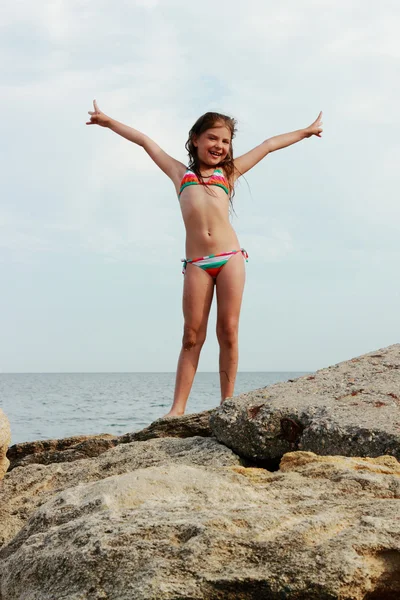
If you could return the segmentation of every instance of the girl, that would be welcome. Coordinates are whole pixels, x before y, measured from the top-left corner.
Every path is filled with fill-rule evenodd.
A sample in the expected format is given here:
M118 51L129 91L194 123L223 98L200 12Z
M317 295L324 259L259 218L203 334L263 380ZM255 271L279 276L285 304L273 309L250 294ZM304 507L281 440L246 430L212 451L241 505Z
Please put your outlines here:
M182 346L178 362L173 405L166 417L183 415L197 368L200 353L206 337L208 319L215 288L217 299L217 336L220 348L219 366L221 395L221 403L227 398L233 396L238 364L238 324L245 279L244 259L247 260L247 253L239 244L237 237L229 221L229 209L236 180L253 167L268 154L315 135L321 138L322 130L322 112L309 127L271 138L234 160L232 142L235 132L236 120L222 114L209 112L199 118L190 131L186 147L189 157L189 167L171 157L146 135L105 115L94 100L94 111L89 111L90 119L88 125L96 124L108 128L130 141L142 147L157 165L173 181L179 201L186 230L186 257L183 261L184 284L183 291L183 306L184 324Z

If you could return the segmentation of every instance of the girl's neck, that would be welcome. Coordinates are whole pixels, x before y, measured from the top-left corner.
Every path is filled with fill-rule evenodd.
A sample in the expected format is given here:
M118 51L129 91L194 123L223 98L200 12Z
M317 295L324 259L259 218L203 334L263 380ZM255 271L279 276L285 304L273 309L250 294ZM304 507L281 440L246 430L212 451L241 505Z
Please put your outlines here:
M200 163L199 168L200 173L202 176L207 178L208 177L212 175L217 167L217 166L208 165L204 163ZM211 173L207 173L210 171L211 171Z

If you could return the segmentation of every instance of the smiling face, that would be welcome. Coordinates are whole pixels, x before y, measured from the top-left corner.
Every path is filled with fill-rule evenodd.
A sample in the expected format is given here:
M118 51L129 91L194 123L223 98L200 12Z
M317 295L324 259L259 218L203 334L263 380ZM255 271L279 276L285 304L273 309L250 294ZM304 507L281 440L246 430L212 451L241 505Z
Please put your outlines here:
M202 166L207 168L213 166L215 167L225 159L229 152L231 144L231 132L223 123L216 123L213 127L208 129L198 136L193 136L193 145L197 148L198 158Z

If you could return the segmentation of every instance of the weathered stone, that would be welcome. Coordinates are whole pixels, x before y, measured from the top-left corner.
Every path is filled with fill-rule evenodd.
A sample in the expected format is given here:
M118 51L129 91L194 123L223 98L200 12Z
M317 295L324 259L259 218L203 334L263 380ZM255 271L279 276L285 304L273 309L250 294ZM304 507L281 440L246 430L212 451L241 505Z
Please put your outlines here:
M31 464L46 464L66 462L70 462L100 455L107 450L119 444L129 443L135 441L143 441L156 438L172 437L183 438L199 436L206 437L213 436L209 424L209 416L214 411L205 411L200 413L190 414L179 417L167 418L162 418L155 421L149 426L139 431L124 434L120 436L115 436L108 434L103 434L84 436L75 436L67 438L35 441L16 444L10 447L7 454L10 464L9 471L18 466L25 466Z
M311 451L321 455L376 456L387 454L400 458L400 343L359 357L284 383L279 383L226 400L210 417L211 428L217 439L231 448L238 454L261 462L280 458L286 452L297 449Z
M194 437L187 439L164 438L151 440L144 442L134 442L120 445L104 453L100 457L60 464L56 463L47 466L35 464L16 469L6 474L0 492L0 546L12 539L24 525L36 509L53 495L67 488L102 479L112 475L126 473L140 468L171 463L208 466L212 467L244 464L242 460L229 449L219 443L213 438Z
M235 600L394 600L400 597L400 466L393 457L366 459L321 457L302 452L285 455L281 471L275 473L241 467L209 468L172 464L144 469L67 489L40 506L21 532L0 553L0 596L9 600L79 600L83 599L134 600Z
M209 437L213 435L209 424L209 420L215 409L198 413L189 414L178 417L171 417L158 419L145 429L135 432L125 434L119 437L119 443L124 443L134 441L142 441L154 438L169 437L177 437L184 438L196 436Z
M56 462L67 462L97 456L118 444L118 436L114 436L109 434L96 434L98 435L73 436L69 438L41 440L16 444L10 447L7 453L7 457L10 462L10 471L16 467L31 464L48 464Z
M7 470L9 466L9 461L6 455L9 445L11 441L11 434L10 425L7 417L4 412L0 408L0 480L2 479Z

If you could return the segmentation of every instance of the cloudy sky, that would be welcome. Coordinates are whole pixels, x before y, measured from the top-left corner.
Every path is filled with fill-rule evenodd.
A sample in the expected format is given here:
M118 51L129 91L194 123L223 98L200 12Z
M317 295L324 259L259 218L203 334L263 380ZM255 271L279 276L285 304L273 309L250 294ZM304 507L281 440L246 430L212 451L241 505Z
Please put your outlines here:
M240 123L234 147L237 156L271 136L308 126L323 110L324 134L272 154L249 172L236 190L233 225L250 257L240 325L240 371L314 370L399 341L400 163L400 9L398 1L308 0L233 0L190 2L167 0L3 0L0 27L1 190L0 195L0 372L175 371L182 335L181 301L183 280L180 260L184 255L184 229L173 185L140 148L104 129L84 125L94 97L104 112L145 132L176 158L186 163L184 144L193 121L210 109L233 115ZM214 305L199 370L218 371Z

